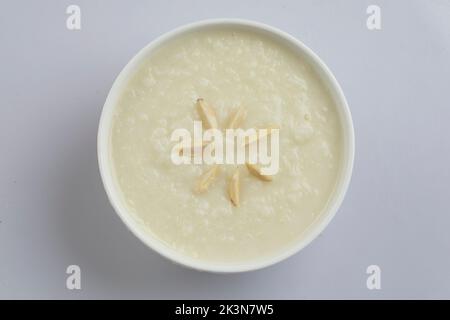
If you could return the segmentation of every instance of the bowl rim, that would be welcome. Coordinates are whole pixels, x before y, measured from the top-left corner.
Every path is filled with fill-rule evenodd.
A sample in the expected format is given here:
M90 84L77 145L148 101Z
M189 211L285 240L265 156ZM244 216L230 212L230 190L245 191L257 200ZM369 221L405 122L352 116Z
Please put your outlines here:
M219 18L197 21L180 26L158 37L141 49L129 61L121 71L115 80L108 94L100 116L97 138L97 150L98 162L101 179L110 202L116 213L131 232L147 246L175 263L198 270L220 273L229 273L249 271L264 268L291 257L312 242L326 227L333 218L341 205L349 186L353 168L355 148L353 121L345 96L338 82L330 70L320 58L308 47L299 40L284 31L260 22L242 19ZM176 251L165 244L155 236L144 230L130 213L120 199L121 195L114 178L109 146L112 126L113 111L120 92L145 58L156 48L165 42L184 33L215 26L227 26L242 27L265 33L270 36L294 46L305 57L327 87L336 106L341 125L343 140L343 161L333 196L328 205L313 224L311 229L306 231L304 236L284 250L272 256L242 263L224 264L195 259Z

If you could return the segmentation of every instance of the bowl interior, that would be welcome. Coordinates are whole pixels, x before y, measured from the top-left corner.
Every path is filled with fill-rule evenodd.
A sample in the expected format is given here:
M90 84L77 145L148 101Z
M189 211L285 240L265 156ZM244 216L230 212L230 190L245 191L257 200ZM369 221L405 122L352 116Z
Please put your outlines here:
M346 100L340 87L333 75L323 62L307 47L295 38L279 30L263 24L249 21L229 19L203 21L187 25L176 29L160 37L141 50L124 68L115 81L107 97L101 116L98 134L98 155L100 172L107 195L116 212L128 228L142 241L151 248L173 261L195 269L216 272L238 272L258 269L278 262L298 252L320 234L335 214L343 199L349 183L353 166L354 150L354 137L352 121ZM311 65L321 79L334 101L341 124L343 156L335 190L326 208L306 231L301 239L292 246L272 257L246 263L218 264L206 261L200 261L179 253L166 245L153 235L140 226L128 211L119 188L115 180L110 153L110 140L114 108L121 93L131 77L138 69L143 61L149 57L155 49L176 37L205 28L226 28L241 29L264 34L290 48Z

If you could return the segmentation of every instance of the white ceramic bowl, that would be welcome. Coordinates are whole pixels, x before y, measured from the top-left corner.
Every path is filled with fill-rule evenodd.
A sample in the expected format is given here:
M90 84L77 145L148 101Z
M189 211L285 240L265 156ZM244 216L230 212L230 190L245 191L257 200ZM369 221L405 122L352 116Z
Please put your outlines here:
M302 249L322 232L334 216L342 202L350 181L352 171L354 155L354 134L351 116L345 97L336 79L327 67L314 52L297 39L284 32L264 24L250 21L233 19L215 19L192 23L178 28L161 36L142 49L124 68L115 81L107 97L100 119L98 135L98 156L100 172L106 192L113 207L126 226L143 242L148 246L174 262L199 270L215 272L239 272L253 270L268 266L287 258ZM338 185L326 210L308 229L303 237L293 246L269 258L252 262L230 265L218 264L205 261L199 261L179 253L158 240L158 238L143 230L128 211L121 198L120 191L114 179L112 164L110 157L110 135L112 127L113 110L120 95L130 78L138 69L143 61L150 56L155 48L162 46L172 39L190 31L209 28L218 26L224 28L228 27L248 29L276 38L295 50L302 59L306 59L312 66L328 88L335 103L342 127L343 137L343 158Z

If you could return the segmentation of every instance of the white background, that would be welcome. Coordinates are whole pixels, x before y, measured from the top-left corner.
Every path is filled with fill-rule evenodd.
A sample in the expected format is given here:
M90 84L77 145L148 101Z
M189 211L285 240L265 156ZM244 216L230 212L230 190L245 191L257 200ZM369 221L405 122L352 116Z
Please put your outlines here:
M450 298L450 48L450 0L420 1L292 1L80 1L2 1L0 13L0 288L0 298L390 298ZM175 265L149 250L128 231L109 205L99 177L96 153L96 132L102 105L115 77L134 54L157 36L183 24L202 19L220 17L246 18L270 24L294 35L314 50L334 72L346 95L353 115L356 137L356 154L353 178L345 201L335 218L323 234L299 254L275 266L255 272L231 275L218 275L198 272ZM380 5L382 12L382 31L369 31L366 27L366 7L371 4ZM71 4L80 5L82 14L82 30L69 32L66 27L66 7ZM82 274L82 290L66 290L66 267L71 264L80 265ZM366 267L373 263L382 268L382 290L366 289Z

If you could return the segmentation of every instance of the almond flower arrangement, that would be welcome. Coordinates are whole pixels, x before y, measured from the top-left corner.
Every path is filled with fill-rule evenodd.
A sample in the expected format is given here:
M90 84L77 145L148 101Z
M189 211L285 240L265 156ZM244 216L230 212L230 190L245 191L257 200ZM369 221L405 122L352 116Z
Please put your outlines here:
M219 129L218 122L214 108L200 97L196 102L196 107L204 129ZM205 193L210 187L220 174L220 165L214 164L201 175L195 186L194 191L198 194ZM240 203L240 169L239 165L229 179L227 191L230 200L233 205L238 207ZM244 121L247 115L246 111L243 107L239 107L232 115L225 129L238 129ZM252 164L246 161L245 165L249 173L262 181L268 182L272 181L273 177L272 175L264 175L261 171L261 167L257 164ZM269 136L274 128L275 130L277 126L272 126L262 131L264 134L257 134L246 137L245 142L245 146L255 143L265 135ZM203 141L200 145L202 149L208 144ZM195 146L191 146L191 151L194 151ZM180 149L180 153L184 152Z

